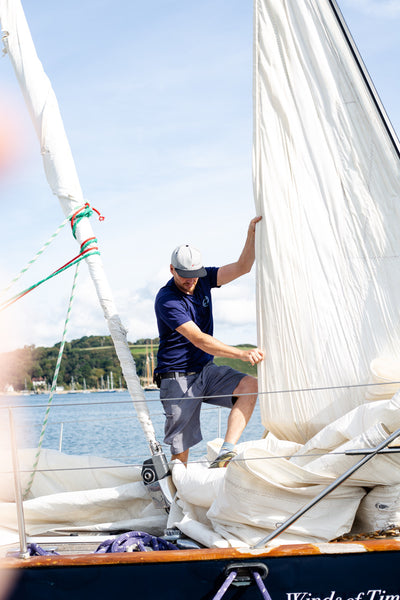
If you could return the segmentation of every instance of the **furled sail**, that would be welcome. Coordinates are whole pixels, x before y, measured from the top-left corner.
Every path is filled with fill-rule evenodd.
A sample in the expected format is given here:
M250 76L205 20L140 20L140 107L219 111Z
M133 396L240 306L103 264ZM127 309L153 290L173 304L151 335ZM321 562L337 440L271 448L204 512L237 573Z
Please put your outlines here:
M69 217L85 205L85 201L55 95L50 82L37 55L20 1L16 0L0 0L0 19L4 46L13 66L21 88L38 136L47 180L54 194L58 197L65 215ZM152 451L156 452L160 451L144 396L144 392L140 385L135 366L126 338L127 333L119 318L105 274L100 256L94 254L86 259L93 282L108 325L130 394L134 402L143 429ZM88 218L83 218L77 224L75 232L79 245L94 237Z
M400 303L400 177L399 144L337 7L333 0L255 0L254 90L254 185L257 213L264 216L258 227L257 254L257 289L259 345L265 348L267 356L259 371L261 393L260 397L263 425L280 438L304 443L326 425L367 400L393 395L396 385L381 393L380 388L347 386L400 379L399 307ZM301 390L283 394L278 390Z

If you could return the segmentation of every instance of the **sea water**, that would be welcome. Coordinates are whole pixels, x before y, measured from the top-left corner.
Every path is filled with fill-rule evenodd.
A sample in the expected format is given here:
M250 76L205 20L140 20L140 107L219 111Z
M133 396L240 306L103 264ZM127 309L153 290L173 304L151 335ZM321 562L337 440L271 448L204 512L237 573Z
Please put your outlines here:
M148 444L138 419L134 404L127 391L105 391L85 393L80 392L56 394L49 405L49 394L0 396L1 418L4 426L9 418L10 410L4 410L10 406L15 427L16 444L20 448L37 447L42 436L42 447L59 450L67 454L100 456L139 465L151 455ZM190 460L200 459L205 455L207 442L218 437L224 437L229 411L204 404L202 408L201 421L203 440L190 451ZM165 454L169 457L169 448L163 445L163 433L165 418L159 396L159 390L144 392L158 442L162 443ZM241 441L260 439L264 430L261 421L258 403L245 432L242 434Z

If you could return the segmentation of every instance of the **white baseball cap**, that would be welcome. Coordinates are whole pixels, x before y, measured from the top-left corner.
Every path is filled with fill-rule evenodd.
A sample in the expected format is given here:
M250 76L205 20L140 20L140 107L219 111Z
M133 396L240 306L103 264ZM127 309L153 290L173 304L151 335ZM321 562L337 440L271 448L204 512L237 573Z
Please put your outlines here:
M205 268L203 267L201 255L199 250L187 244L183 244L175 248L171 257L171 263L178 275L184 278L192 278L203 277L207 275Z

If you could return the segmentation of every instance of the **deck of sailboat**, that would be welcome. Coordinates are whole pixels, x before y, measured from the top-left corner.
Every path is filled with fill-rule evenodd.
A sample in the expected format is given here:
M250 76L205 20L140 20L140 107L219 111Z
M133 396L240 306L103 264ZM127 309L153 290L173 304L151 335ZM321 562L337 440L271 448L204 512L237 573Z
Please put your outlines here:
M397 565L400 548L400 538L392 538L317 544L288 544L259 549L237 548L222 548L98 554L89 553L89 548L78 548L75 541L64 555L37 556L26 559L8 556L0 559L2 579L11 591L10 600L21 600L27 596L38 600L50 593L52 598L63 599L71 595L80 600L93 600L117 589L133 588L135 597L157 597L161 594L164 599L188 598L199 600L224 597L228 600L240 598L257 599L262 597L277 600L328 598L335 600L359 597L368 600L394 598L398 585ZM227 580L236 579L230 587Z
M26 543L30 546L36 545L43 553L42 557L38 555L27 557L21 556L21 546L16 543L0 546L0 568L31 566L52 566L71 564L102 564L146 562L157 562L211 560L251 559L257 557L271 557L294 556L347 554L351 553L400 551L400 527L394 527L367 533L349 533L331 541L315 543L279 543L279 538L274 544L267 544L262 548L252 547L205 548L207 547L153 551L148 545L145 551L136 550L116 552L96 553L100 544L117 539L123 532L111 534L88 531L84 533L70 532L51 532L37 536L27 536Z
M313 530L308 529L310 542L306 543L304 539L281 542L277 536L272 545L267 538L259 541L259 546L249 549L250 541L242 545L235 543L236 548L201 547L205 542L193 536L195 541L191 548L156 552L118 551L107 553L96 553L99 545L107 540L118 538L123 532L114 528L112 532L105 529L89 530L88 521L79 532L77 524L73 525L74 517L68 525L56 520L68 515L63 501L59 513L52 522L58 522L58 526L48 530L43 529L37 534L28 531L25 542L29 545L35 544L48 553L44 556L31 556L27 558L21 558L21 547L16 542L0 548L0 568L15 568L46 565L51 566L68 565L71 558L73 564L101 564L105 563L116 564L143 562L163 562L209 560L235 560L240 557L244 560L250 560L257 556L264 557L302 556L309 555L359 554L367 552L400 552L400 530L387 524L394 521L386 521L386 530L361 533L359 528L332 541L315 541ZM361 454L362 458L327 487L320 495L310 500L307 511L312 509L314 504L332 491L332 485L343 483L361 464L369 455L372 459L371 449L353 451ZM375 453L381 453L386 456L396 456L398 447L391 447L389 455L383 446L372 449ZM330 514L328 508L324 510L320 517L330 521ZM50 476L52 471L60 472L60 465L54 464L47 475ZM385 440L384 445L388 444L392 438L397 438L399 430ZM78 458L57 453L60 459L66 460ZM93 471L93 464L88 470L85 464L84 473ZM276 522L276 528L284 527L285 523ZM74 463L77 474L82 467ZM69 472L71 465L65 465L65 473ZM36 517L31 515L32 522L28 526L32 527ZM302 507L293 517L299 518ZM265 507L265 513L267 514L273 509ZM199 550L193 548L194 543L200 545ZM270 462L271 457L263 456L264 460ZM286 528L290 526L290 517L286 523ZM240 464L240 455L234 462ZM268 535L280 534L277 530ZM228 470L223 470L222 475L228 474ZM146 531L146 526L142 525L142 531ZM45 466L43 474L49 469ZM48 451L42 449L42 455ZM196 469L196 460L192 466ZM275 460L282 460L278 455ZM152 503L149 495L148 504ZM96 499L92 505L96 507ZM168 524L164 533L168 532ZM137 528L131 524L132 530ZM58 554L50 554L51 550ZM333 538L321 537L326 540Z
M121 552L101 554L94 553L98 545L108 536L83 536L75 541L66 541L60 537L40 538L40 545L45 550L55 550L59 555L32 556L28 558L19 558L18 549L15 545L1 548L3 555L0 559L0 568L9 569L29 567L51 567L74 565L94 565L148 563L159 563L213 560L245 560L269 558L322 555L341 555L382 552L400 552L400 534L393 537L387 537L382 534L380 538L352 539L314 544L309 543L276 545L261 549L241 548L206 548L187 550L150 551L142 552ZM36 537L30 541L39 542Z

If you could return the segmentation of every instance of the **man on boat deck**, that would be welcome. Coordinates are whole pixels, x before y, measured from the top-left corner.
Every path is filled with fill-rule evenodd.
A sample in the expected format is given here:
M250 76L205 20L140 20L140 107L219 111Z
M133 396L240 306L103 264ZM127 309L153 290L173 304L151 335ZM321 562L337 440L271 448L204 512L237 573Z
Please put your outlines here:
M228 283L249 272L255 260L255 227L262 217L255 217L250 222L246 241L239 259L235 262L218 268L212 267L204 268L199 251L189 245L178 246L172 253L170 269L173 276L157 294L155 306L160 341L154 378L158 386L166 417L164 442L171 445L172 458L187 463L190 448L201 441L200 414L202 401L231 409L224 441L217 458L211 463L210 468L225 467L236 454L234 449L253 412L257 397L257 379L226 366L218 366L213 363L213 356L236 358L253 365L263 360L264 354L261 349L242 350L225 344L213 337L213 323L211 289Z

